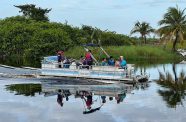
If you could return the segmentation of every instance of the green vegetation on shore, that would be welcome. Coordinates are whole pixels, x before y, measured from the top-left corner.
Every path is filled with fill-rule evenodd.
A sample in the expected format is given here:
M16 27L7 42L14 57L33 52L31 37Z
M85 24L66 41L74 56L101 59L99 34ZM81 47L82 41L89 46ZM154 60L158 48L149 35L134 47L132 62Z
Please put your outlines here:
M164 49L163 47L157 46L151 46L147 45L149 46L105 46L104 48L108 54L114 56L112 57L117 58L122 55L127 59L132 60L139 60L143 59L154 60L171 60L179 58L179 56L175 53L170 50L172 49ZM80 47L74 47L69 49L65 54L66 55L73 58L79 59L80 56L85 54L83 47L78 46ZM90 48L97 59L100 59L105 57L107 56L103 53L99 53L101 52L99 48L92 48L94 47Z

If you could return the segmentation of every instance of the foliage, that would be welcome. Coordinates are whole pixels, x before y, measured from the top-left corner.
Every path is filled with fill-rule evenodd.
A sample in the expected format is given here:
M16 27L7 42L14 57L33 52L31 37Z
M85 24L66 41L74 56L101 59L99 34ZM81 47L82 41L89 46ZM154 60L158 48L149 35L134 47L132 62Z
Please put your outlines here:
M1 43L0 47L2 55L8 56L13 55L29 57L39 57L41 56L54 54L57 50L63 49L67 49L72 46L72 41L69 36L64 30L62 27L63 25L61 24L45 22L39 22L34 20L28 19L24 18L26 17L16 16L18 17L11 17L0 21L0 25L1 29L0 31L1 39Z
M36 6L32 4L28 4L24 5L19 5L15 6L17 5L14 6L18 8L21 9L19 12L24 14L23 15L27 18L32 19L38 21L49 21L49 20L46 14L50 12L52 10L50 9L43 9L39 7L40 8L36 8Z
M151 34L149 33L154 32L154 29L151 27L149 23L145 22L141 22L141 24L138 20L138 22L136 22L134 27L131 32L131 34L138 33L142 34L141 35L142 40L143 38L145 45L146 43L146 35Z
M183 10L181 10L177 7L169 7L168 11L164 15L163 19L159 21L159 25L163 27L160 27L157 31L161 38L166 41L168 40L172 40L174 41L173 44L172 50L175 51L176 51L176 44L179 42L177 41L181 42L185 39L183 39L185 29L186 27L186 20L185 9Z
M121 34L117 34L113 32L107 31L103 31L97 28L94 28L90 26L86 26L84 25L80 28L71 26L66 23L65 24L53 22L42 21L38 21L24 17L25 16L18 16L14 17L11 17L0 20L0 40L1 44L0 47L0 51L1 55L8 56L12 55L28 57L39 57L43 56L56 54L57 49L58 50L68 50L69 48L73 48L74 46L78 46L86 43L90 43L93 39L95 44L100 42L103 45L107 46L112 45L134 45L135 43L135 38L131 38L127 36Z

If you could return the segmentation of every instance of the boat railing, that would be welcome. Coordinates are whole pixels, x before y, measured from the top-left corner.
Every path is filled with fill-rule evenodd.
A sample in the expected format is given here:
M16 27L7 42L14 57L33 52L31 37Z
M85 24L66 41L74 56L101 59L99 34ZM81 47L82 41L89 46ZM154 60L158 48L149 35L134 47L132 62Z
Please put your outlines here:
M99 70L104 71L109 71L107 72L112 71L122 71L122 72L128 69L127 66L123 68L122 67L108 66L110 65L103 66L99 64L89 65L84 65L68 64L63 63L59 64L58 62L53 62L49 63L42 63L42 68L49 68L53 69L51 68L60 69L75 69L73 70L78 69L83 69L92 70L97 71L95 70L101 71ZM58 66L61 65L61 67Z
M61 62L61 68L59 68L59 64L58 62L54 62L52 63L48 63L46 64L42 63L42 69L63 69L65 71L75 71L71 73L73 74L72 75L76 76L76 71L79 72L77 76L77 77L82 76L87 76L91 74L89 73L93 74L97 74L95 75L100 76L104 74L109 76L110 79L114 79L119 76L130 78L134 77L134 69L130 66L122 68L113 66L101 66L100 64L90 65L76 65L75 63L69 64L62 64Z

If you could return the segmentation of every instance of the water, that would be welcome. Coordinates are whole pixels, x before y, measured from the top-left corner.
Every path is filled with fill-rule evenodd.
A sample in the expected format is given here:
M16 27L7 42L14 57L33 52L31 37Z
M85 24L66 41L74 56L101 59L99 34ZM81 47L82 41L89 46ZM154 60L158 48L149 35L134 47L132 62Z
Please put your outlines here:
M85 86L77 85L70 85L66 84L62 86L61 83L55 81L49 82L50 81L45 82L39 79L30 79L6 78L0 77L0 121L15 122L41 122L66 121L81 122L96 122L94 121L103 122L151 122L185 122L186 118L186 109L185 107L186 103L185 99L186 91L186 79L184 79L186 72L186 64L155 64L153 65L137 67L135 72L138 74L145 72L150 76L150 82L136 85L125 85L121 84L117 85L83 85ZM91 109L88 109L90 104L86 105L87 97L92 96L92 100ZM58 95L58 89L62 88L62 96ZM0 68L0 73L6 70ZM167 82L159 81L161 79L167 80ZM159 71L163 75L160 79ZM9 70L5 72L15 72ZM177 83L174 82L176 78Z

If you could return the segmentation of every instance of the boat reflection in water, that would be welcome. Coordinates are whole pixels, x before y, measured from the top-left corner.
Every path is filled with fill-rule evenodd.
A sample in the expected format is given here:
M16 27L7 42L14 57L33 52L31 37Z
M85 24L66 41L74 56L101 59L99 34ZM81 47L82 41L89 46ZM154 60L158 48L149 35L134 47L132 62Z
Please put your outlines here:
M14 84L6 85L5 88L8 91L15 94L15 95L19 95L37 97L40 95L47 97L52 96L56 96L57 98L57 105L58 103L60 107L63 107L65 101L69 101L74 95L75 100L82 101L84 109L82 114L87 114L95 112L100 110L104 104L105 105L107 103L111 102L111 101L116 103L119 104L124 101L125 98L127 94L132 92L135 88L135 90L141 89L144 90L149 87L148 83L138 84L134 85L122 84L123 83L117 84L109 84L94 82L82 82L80 81L75 83L71 83L71 84L64 81L57 81L51 80L53 81L42 81L41 84L29 83L18 84ZM93 85L96 84L98 85Z
M83 103L85 111L84 109L83 114L87 114L92 113L101 109L102 106L107 102L106 99L108 99L111 101L115 99L117 104L118 104L123 101L126 96L126 94L131 92L134 88L134 86L133 85L119 84L115 84L97 85L68 85L62 84L58 82L54 83L55 82L43 82L42 85L42 91L46 97L49 96L57 95L57 102L62 108L64 104L64 100L65 98L67 102L69 100L69 96L73 96L77 99L81 99ZM99 103L99 105L95 107L94 103Z

